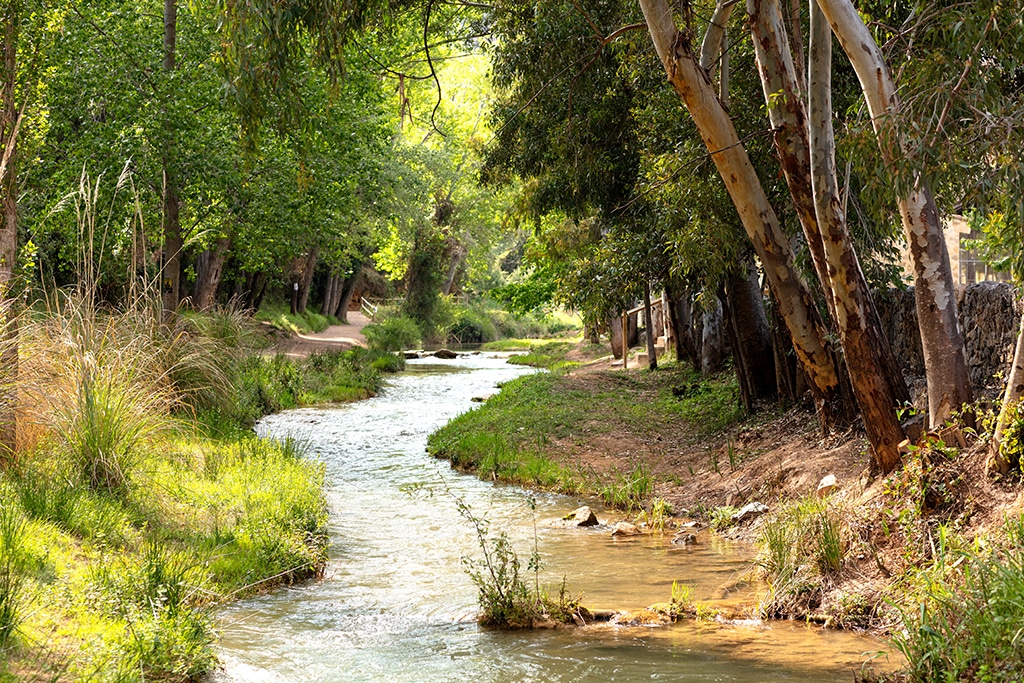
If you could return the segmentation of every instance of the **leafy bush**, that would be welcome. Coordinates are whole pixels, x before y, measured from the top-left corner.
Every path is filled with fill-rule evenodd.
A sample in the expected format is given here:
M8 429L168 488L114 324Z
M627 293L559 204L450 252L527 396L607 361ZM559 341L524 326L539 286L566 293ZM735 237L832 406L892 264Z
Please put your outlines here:
M399 352L418 345L421 339L421 332L419 327L413 319L402 315L388 317L381 322L366 326L363 330L371 349L383 352Z

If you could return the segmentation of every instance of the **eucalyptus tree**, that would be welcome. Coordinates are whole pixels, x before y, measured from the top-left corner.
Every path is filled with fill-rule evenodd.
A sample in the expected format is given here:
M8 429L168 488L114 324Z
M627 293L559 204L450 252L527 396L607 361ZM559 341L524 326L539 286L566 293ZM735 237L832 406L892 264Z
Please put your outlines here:
M824 425L830 425L845 414L839 371L828 348L826 327L814 306L810 290L795 266L793 253L775 210L770 204L730 117L698 59L692 13L683 18L684 30L677 28L672 9L665 0L639 0L650 35L669 80L685 104L731 196L778 303L799 360L807 376Z

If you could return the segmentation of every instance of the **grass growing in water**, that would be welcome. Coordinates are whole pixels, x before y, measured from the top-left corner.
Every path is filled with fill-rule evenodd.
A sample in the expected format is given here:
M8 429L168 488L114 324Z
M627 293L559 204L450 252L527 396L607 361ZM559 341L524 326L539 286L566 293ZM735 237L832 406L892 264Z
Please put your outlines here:
M490 532L487 520L475 515L465 502L455 497L460 514L472 525L481 553L481 559L463 558L464 567L478 589L478 600L481 610L479 621L486 626L507 629L531 628L544 622L572 623L583 616L585 610L580 606L578 597L574 598L568 593L564 577L556 598L540 587L539 575L541 564L535 525L532 551L525 571L532 573L532 584L526 580L520 558L505 531L493 536ZM529 499L529 505L535 512L535 500Z
M828 500L812 496L786 504L765 523L758 537L760 551L757 563L768 585L768 593L762 600L760 611L766 617L784 616L805 611L818 601L824 583L841 569L845 558L846 544L840 511L831 506Z

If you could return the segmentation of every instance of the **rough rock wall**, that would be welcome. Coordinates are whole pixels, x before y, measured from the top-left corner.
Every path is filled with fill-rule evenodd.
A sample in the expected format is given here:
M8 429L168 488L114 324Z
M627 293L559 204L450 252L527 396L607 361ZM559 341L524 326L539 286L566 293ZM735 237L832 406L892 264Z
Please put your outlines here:
M958 289L958 308L965 337L971 380L976 388L999 390L1012 359L1021 312L1013 287L1008 283L980 282ZM906 290L890 289L876 294L876 301L883 328L892 345L894 353L905 374L911 378L924 376L924 366L918 327L913 287Z

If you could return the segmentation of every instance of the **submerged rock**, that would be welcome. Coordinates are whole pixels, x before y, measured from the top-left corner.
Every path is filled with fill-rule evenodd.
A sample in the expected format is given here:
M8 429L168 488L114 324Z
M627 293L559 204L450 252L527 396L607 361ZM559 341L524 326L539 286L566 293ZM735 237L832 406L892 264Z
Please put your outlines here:
M635 536L640 534L638 527L628 522L617 522L612 531L612 536Z
M411 359L417 359L421 358L420 352L412 351L405 351L404 354L404 358L408 360Z
M697 536L693 533L686 532L677 534L672 538L672 543L676 545L681 545L685 546L697 544Z
M488 393L490 394L485 394L477 396L472 397L471 400L472 402L483 403L494 397L497 394L493 393Z

